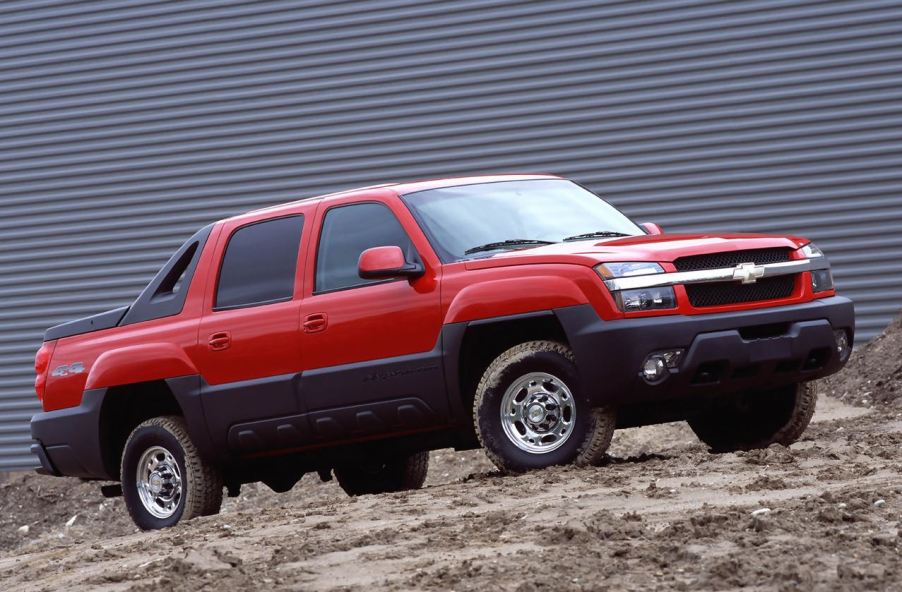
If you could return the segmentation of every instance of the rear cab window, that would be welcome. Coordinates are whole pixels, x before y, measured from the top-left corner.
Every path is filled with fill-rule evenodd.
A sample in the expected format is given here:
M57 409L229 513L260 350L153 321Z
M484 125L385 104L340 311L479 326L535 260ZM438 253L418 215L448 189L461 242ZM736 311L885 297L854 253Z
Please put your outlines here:
M214 310L224 310L263 305L291 300L293 296L300 244L304 221L304 215L293 215L251 223L237 229L230 236L221 261L214 303Z

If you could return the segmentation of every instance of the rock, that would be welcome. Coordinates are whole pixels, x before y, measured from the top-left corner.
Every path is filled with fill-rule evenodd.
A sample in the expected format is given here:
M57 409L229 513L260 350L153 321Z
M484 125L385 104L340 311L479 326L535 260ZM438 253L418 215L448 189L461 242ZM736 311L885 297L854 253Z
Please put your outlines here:
M873 505L878 508L884 506L886 503L887 502L883 499L879 499L875 501Z
M760 508L750 513L754 517L758 517L762 516L771 512L771 509L767 508Z
M77 513L76 515L72 516L65 524L66 528L71 528L75 523L78 517Z
M24 534L28 534L30 530L30 526L28 525L23 525L17 529L17 532L24 535Z

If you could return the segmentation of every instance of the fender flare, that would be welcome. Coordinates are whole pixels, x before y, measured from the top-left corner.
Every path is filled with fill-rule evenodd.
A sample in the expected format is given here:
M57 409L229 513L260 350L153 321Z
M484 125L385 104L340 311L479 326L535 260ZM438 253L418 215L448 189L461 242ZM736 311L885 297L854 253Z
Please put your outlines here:
M86 381L85 390L113 387L128 384L149 382L199 374L197 369L182 349L171 343L149 343L109 350L100 355L92 366Z
M459 291L449 306L443 323L444 325L498 317L506 317L585 304L589 302L587 296L577 283L560 275L548 274L538 274L525 277L503 278L470 285Z

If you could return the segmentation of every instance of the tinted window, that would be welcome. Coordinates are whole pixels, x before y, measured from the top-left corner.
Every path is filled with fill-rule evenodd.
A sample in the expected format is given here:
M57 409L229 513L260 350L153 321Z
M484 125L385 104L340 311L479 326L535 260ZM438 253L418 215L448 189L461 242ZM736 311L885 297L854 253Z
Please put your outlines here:
M363 203L337 207L328 211L324 219L317 256L316 279L316 291L320 292L367 284L377 280L366 280L359 277L358 270L359 255L366 249L379 246L400 246L410 261L416 260L410 240L392 212L385 205L372 203Z
M266 221L242 227L233 233L226 249L221 266L216 301L216 309L231 308L287 300L292 297L303 221L302 215Z

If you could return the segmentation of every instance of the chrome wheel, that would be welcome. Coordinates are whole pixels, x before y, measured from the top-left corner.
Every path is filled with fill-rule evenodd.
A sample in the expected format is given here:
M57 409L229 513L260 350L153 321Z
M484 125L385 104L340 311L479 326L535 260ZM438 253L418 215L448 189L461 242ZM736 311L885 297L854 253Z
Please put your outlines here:
M183 494L183 486L179 466L172 454L164 448L159 446L154 446L145 451L138 463L136 481L139 497L145 509L156 518L165 519L174 515L178 508Z
M556 450L568 440L572 433L576 415L576 409L573 395L564 382L551 374L540 372L533 372L516 379L505 392L501 404L501 423L505 434L512 443L520 449L533 454L543 454Z

